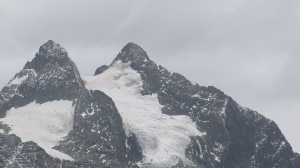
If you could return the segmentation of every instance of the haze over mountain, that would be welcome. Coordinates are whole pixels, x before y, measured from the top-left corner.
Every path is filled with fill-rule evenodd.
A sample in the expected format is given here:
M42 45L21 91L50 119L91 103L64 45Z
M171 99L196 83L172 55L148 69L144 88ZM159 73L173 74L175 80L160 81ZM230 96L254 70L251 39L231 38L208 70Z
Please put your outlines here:
M184 76L170 71L152 61L144 50L135 43L128 43L119 53L110 65L99 66L94 75L82 78L75 64L69 56L67 50L51 40L42 45L32 61L26 63L23 69L13 77L0 93L0 165L7 168L30 167L107 167L176 168L236 168L244 167L259 168L271 168L275 167L296 168L300 167L300 155L294 152L275 122L252 110L241 106L229 96L213 86L205 87L189 81Z

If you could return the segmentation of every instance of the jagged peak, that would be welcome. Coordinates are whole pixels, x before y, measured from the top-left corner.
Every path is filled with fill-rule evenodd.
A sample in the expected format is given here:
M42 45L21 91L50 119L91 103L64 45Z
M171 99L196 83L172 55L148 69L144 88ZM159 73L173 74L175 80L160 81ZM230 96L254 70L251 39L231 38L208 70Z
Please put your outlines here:
M128 43L124 46L122 50L125 50L123 51L128 50L134 50L132 49L139 50L143 50L139 45L133 42L130 42Z
M80 89L84 88L84 84L82 80L79 72L75 64L68 55L66 50L57 43L51 40L50 40L39 48L39 51L32 60L27 62L22 70L14 76L14 77L6 86L6 91L2 92L8 95L5 101L10 101L15 95L19 96L20 102L18 101L14 104L7 104L6 110L12 107L21 107L24 105L34 101L38 103L43 103L48 101L59 100L74 100L78 97ZM1 116L1 106L0 108L0 118ZM0 97L1 100L1 94Z
M134 61L142 59L143 60L149 60L149 58L147 54L144 50L143 48L136 44L132 42L128 42L130 43L126 44L114 60L112 64L117 61L121 61L125 63L130 61Z
M34 58L31 62L27 62L24 68L25 69L33 69L37 70L41 69L46 65L54 64L58 64L60 66L64 66L62 65L69 62L72 64L74 64L72 60L69 58L68 53L65 48L63 48L60 44L53 41L54 40L49 40L41 46L40 46L39 50L36 54Z
M54 40L50 40L48 41L39 48L39 53L38 51L37 56L47 56L45 57L53 56L51 57L55 56L58 57L67 56L68 54L65 48L63 48L60 44L53 41Z

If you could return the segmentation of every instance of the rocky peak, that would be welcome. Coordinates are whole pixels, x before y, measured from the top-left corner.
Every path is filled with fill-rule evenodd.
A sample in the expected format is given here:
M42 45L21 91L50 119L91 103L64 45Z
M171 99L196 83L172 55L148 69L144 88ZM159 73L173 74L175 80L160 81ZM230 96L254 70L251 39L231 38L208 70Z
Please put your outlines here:
M5 115L4 112L12 107L21 107L29 103L34 101L38 103L43 103L48 101L61 100L73 100L78 97L80 90L85 87L81 78L78 70L74 62L70 59L66 50L58 44L51 40L50 40L39 48L39 51L31 62L27 62L23 69L18 73L14 77L9 83L5 86L0 94L0 114Z
M126 45L125 46L120 52L114 60L112 64L117 61L121 61L125 63L131 61L131 62L142 61L148 61L149 59L149 58L146 52L138 45L134 43L131 42Z
M67 82L67 81L79 83L82 87L83 83L78 70L76 66L69 56L68 57L68 52L59 44L51 40L50 40L44 44L39 48L39 51L40 52L36 53L35 57L31 62L27 62L23 70L22 71L30 69L34 71L35 71L36 75L42 77L42 79L40 79L39 83L44 82L54 83L57 81Z
M50 40L48 41L39 48L39 52L38 55L40 56L44 56L48 57L51 56L62 57L67 55L68 54L66 50L59 44L54 42L55 41Z
M59 44L51 40L50 40L44 44L39 48L39 52L37 53L36 53L35 57L31 62L27 62L27 63L24 68L25 69L35 69L33 70L39 71L47 66L57 65L61 67L63 67L67 64L74 64L72 60L70 59L66 50Z

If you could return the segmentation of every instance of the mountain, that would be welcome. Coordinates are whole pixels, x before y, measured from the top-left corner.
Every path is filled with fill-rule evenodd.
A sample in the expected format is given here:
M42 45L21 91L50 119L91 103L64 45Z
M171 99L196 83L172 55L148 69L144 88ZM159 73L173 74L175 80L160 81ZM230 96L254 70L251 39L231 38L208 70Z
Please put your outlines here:
M1 124L0 128L1 132L0 137L0 167L100 167L125 167L135 161L141 154L134 135L127 137L122 126L122 120L112 100L101 91L90 91L86 89L78 71L75 65L64 48L52 41L49 41L40 47L39 51L31 62L27 62L23 69L4 87L0 94L0 108ZM138 149L134 151L130 149Z
M243 167L256 168L300 168L300 155L294 152L275 122L250 109L242 107L229 96L213 86L205 87L191 82L180 74L171 72L151 60L146 52L137 44L129 43L124 47L110 65L104 65L97 68L95 75L81 78L76 66L69 57L67 51L58 44L50 40L40 47L39 51L31 62L27 62L23 69L0 91L0 167L16 168L21 167L60 167L64 168L79 167L154 168L239 168Z

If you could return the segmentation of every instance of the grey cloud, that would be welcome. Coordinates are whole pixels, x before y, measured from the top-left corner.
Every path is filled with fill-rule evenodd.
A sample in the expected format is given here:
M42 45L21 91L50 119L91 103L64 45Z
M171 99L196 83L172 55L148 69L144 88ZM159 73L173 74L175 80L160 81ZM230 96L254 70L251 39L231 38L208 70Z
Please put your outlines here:
M280 127L287 132L287 138L300 152L300 146L295 146L300 139L297 132L287 131L292 128L291 123L297 123L300 109L297 104L300 100L299 56L300 30L300 0L288 0L284 1L276 0L230 0L226 1L220 0L209 1L199 0L187 1L183 0L173 1L169 0L153 1L147 0L143 1L135 0L123 1L119 0L101 1L65 0L61 1L39 0L16 1L2 0L0 4L0 61L0 86L4 86L14 74L22 68L26 61L31 60L41 44L51 39L59 43L66 48L72 58L78 66L82 75L92 75L97 66L104 64L109 64L123 46L128 42L132 41L142 46L148 53L151 59L173 71L181 73L191 80L202 85L213 85L224 91L238 101L241 105L249 107L260 112L279 123ZM286 109L284 114L281 112Z

